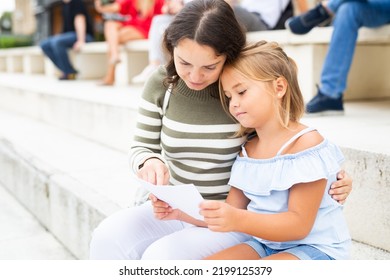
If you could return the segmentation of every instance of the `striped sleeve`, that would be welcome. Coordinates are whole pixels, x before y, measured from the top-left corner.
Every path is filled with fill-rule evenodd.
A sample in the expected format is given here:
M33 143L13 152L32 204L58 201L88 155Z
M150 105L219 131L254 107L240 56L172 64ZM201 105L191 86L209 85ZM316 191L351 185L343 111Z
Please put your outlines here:
M163 68L160 68L145 85L138 111L136 128L134 133L134 137L129 154L129 161L131 169L135 174L138 171L139 167L146 159L154 157L158 158L166 163L166 161L161 154L161 141L160 136L162 128L162 104L166 89L163 85L162 81L165 74Z

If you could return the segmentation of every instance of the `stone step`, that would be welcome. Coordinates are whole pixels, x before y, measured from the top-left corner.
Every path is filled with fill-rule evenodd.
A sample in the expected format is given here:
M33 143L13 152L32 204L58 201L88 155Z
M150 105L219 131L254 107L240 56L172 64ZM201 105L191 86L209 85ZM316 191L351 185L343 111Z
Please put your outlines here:
M0 78L0 109L18 113L29 117L61 128L83 137L122 151L127 152L132 138L132 132L135 124L139 98L142 86L115 86L111 87L97 86L95 81L60 81L41 75L27 75L19 73L1 73Z
M93 230L103 218L120 209L131 206L135 190L132 186L132 178L129 171L126 154L90 141L81 138L54 127L21 116L0 112L0 183L10 191L17 199L23 205L75 256L80 259L87 259L89 242Z
M15 123L16 116L3 112L0 118L0 132L5 135L1 142L3 156L10 170L18 166L17 171L36 174L28 180L50 181L50 185L68 192L77 191L86 189L94 195L77 194L89 203L80 203L80 208L94 216L84 219L84 221L94 220L85 231L89 231L101 218L125 205L129 200L123 201L123 192L129 191L130 181L126 156L134 127L140 87L97 87L94 82L77 81L62 82L35 75L13 75L0 76L0 107L4 110L22 115L28 118L19 117L22 123L31 122L35 125L26 125ZM346 102L346 116L315 118L304 118L303 122L319 129L322 133L342 147L346 158L345 168L354 180L353 191L344 207L353 238L360 243L390 251L390 214L389 171L390 159L390 122L390 100L372 100L368 102ZM102 154L121 160L121 164L112 168L104 165ZM118 180L122 183L114 185L119 194L117 198L105 184L109 184L110 180ZM89 159L94 159L91 163L93 168L88 172L84 169L76 174L72 168L81 164L87 169ZM17 186L18 175L5 176L9 186ZM47 204L40 211L44 217L48 215ZM44 199L48 187L44 185L40 191ZM59 188L58 180L70 182ZM21 183L16 193L24 193ZM86 255L73 253L84 259ZM42 127L35 131L32 127ZM99 147L96 152L91 147ZM95 176L101 180L93 181ZM34 141L25 138L34 137ZM87 188L78 186L86 184ZM30 199L36 198L30 194ZM99 199L99 204L93 199ZM47 153L48 146L51 152ZM123 202L118 204L117 199ZM92 187L88 185L93 182Z
M1 207L0 216L1 231L0 236L0 260L71 260L75 258L69 251L65 249L59 241L36 220L32 214L28 211L0 184L0 203Z

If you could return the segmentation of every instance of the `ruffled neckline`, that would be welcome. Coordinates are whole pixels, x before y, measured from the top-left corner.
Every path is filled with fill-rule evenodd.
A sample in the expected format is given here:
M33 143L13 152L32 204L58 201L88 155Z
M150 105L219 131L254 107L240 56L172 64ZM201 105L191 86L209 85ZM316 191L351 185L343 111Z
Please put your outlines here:
M298 183L315 181L329 178L329 176L338 172L340 168L340 164L345 160L340 148L325 138L320 144L300 152L293 154L284 154L276 156L270 159L255 159L247 157L237 156L236 160L232 168L232 175L229 184L242 190L248 192L258 195L268 195L273 191L283 191Z

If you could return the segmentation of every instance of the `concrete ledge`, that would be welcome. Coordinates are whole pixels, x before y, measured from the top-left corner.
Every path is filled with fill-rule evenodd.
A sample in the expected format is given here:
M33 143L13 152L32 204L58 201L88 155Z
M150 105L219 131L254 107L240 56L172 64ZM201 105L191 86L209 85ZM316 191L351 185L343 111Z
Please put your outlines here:
M39 46L25 47L6 49L0 49L0 72L34 74L44 74L48 77L56 77L60 74L53 64L43 53ZM108 61L107 57L108 47L106 42L92 42L84 45L80 52L69 51L70 58L74 66L79 72L78 79L99 79L103 77L107 71ZM117 82L121 84L129 84L132 77L140 73L148 63L148 48L149 44L148 40L135 40L127 43L121 47L121 62L117 68Z
M390 24L379 28L360 28L357 45L352 66L348 78L348 88L344 95L346 100L366 98L373 98L390 97L390 81L386 75L378 75L378 73L388 73L390 69L390 64L381 62L390 60ZM316 94L316 86L319 82L322 66L333 31L333 27L320 27L314 29L306 35L295 35L286 30L251 32L247 34L248 41L256 41L263 40L279 42L290 56L297 62L299 70L299 82L306 101ZM12 73L44 73L49 77L53 77L58 74L54 66L48 59L44 59L39 47L17 48L5 50L0 50L0 71ZM107 42L93 42L85 45L79 53L69 52L75 68L79 70L79 79L99 79L104 76L107 68ZM124 85L130 84L133 77L141 72L148 63L148 40L133 40L121 47L121 62L117 67L117 83Z
M81 79L97 79L103 77L107 69L108 57L107 59L108 49L107 42L93 42L84 45L81 51L77 53L71 52L71 56L76 69L79 70ZM121 84L130 84L133 77L141 72L148 64L149 40L132 40L122 46L120 54L121 62L117 66L116 81ZM92 64L96 67L91 67Z
M278 42L283 45L293 45L316 44L327 44L330 42L333 31L333 27L317 27L312 29L309 33L302 35L296 35L287 30L274 30L270 31L248 32L247 37L248 41L257 41L261 40L274 41ZM390 24L381 27L375 28L368 28L364 27L359 30L357 44L381 44L390 45Z
M90 239L93 230L103 218L120 209L131 206L135 189L128 168L126 155L65 133L60 130L26 119L1 113L0 132L0 182L59 240L79 259L87 259ZM25 138L25 133L29 135L29 139ZM17 125L19 129L13 129Z
M390 214L390 177L387 170L390 170L390 155L378 154L370 152L343 148L343 152L347 159L345 167L353 176L354 181L353 190L345 206L345 214L348 220L349 228L352 236L361 242L372 246L390 251Z
M122 151L127 153L132 137L133 128L135 124L141 87L124 87L120 86L110 87L97 87L93 81L81 81L61 82L41 76L36 76L12 74L5 74L0 76L0 108L27 116L53 125L69 131L83 137Z
M44 73L44 56L41 50L37 45L32 47L24 47L5 49L0 49L0 71L11 73L39 74Z

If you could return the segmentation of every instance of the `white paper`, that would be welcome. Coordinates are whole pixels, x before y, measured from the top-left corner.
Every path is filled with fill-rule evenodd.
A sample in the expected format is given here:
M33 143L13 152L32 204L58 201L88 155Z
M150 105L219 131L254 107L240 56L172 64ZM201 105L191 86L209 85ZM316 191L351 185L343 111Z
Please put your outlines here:
M197 189L194 184L172 185L154 185L141 179L137 178L140 183L142 187L149 191L153 194L159 199L167 203L174 209L179 209L189 215L199 220L203 220L203 216L199 215L199 205L203 200L203 198Z

